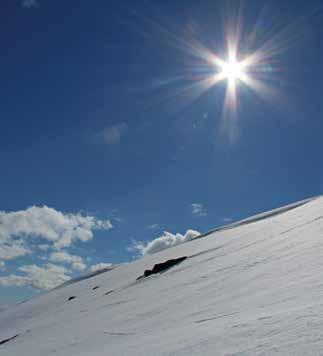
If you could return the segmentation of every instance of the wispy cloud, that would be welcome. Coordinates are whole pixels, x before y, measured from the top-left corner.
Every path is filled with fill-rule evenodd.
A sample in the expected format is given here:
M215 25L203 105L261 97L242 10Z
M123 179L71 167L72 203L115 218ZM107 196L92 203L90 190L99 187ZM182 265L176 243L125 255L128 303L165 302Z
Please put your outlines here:
M0 277L0 286L4 287L17 286L29 286L38 289L44 290L48 290L53 288L71 279L66 268L48 263L42 267L35 265L26 265L19 268L18 271L21 274L12 274L4 277Z
M203 204L199 203L192 203L191 205L192 213L193 215L198 216L206 216L207 214L206 208L205 208Z
M233 221L233 219L229 217L224 217L223 220L224 223L229 223Z
M82 257L74 255L71 254L66 251L62 251L58 252L54 252L49 256L49 260L53 262L62 263L70 265L73 270L83 271L86 269L86 265L83 260Z
M36 0L23 0L21 3L22 7L30 9L31 8L39 7L38 6L38 1Z
M105 143L110 145L117 144L121 141L122 137L124 136L128 129L128 125L124 122L117 124L105 128L102 132L102 136L104 140Z
M15 274L0 277L0 287L22 287L27 286L41 290L49 290L58 286L72 279L73 268L74 270L85 271L86 266L82 258L78 256L72 255L65 251L51 254L49 260L58 263L63 263L69 267L59 265L51 263L47 263L43 266L35 265L24 265L18 268ZM113 269L115 266L110 263L100 263L91 266L88 270L90 272L97 272L103 270ZM0 271L2 266L6 265L0 263Z
M153 225L149 225L148 224L147 229L154 230L159 229L160 228L159 224L151 224Z
M49 250L50 246L51 245L45 244L40 244L36 246L38 247L37 248L42 251L46 251Z
M4 271L6 267L5 264L5 262L4 261L0 261L0 271Z
M200 233L196 231L192 230L187 230L185 234L183 235L179 233L173 234L169 232L165 232L162 236L158 237L147 243L145 243L138 241L134 241L132 246L128 249L134 251L138 251L142 255L152 254L177 245L190 241L200 235Z

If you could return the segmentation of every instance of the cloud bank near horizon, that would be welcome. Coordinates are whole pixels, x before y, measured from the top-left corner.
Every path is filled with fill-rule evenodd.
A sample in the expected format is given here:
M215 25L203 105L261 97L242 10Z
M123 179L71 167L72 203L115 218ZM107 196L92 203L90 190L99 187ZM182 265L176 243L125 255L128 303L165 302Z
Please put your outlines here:
M109 231L112 227L110 220L101 220L93 216L77 213L65 213L47 206L32 206L24 210L10 212L0 211L0 270L2 274L0 278L0 286L4 287L17 286L29 286L38 289L50 289L71 279L71 274L76 271L85 271L88 267L90 271L92 267L87 265L82 257L70 253L67 249L72 247L77 243L84 243L94 239L94 231L99 230ZM25 258L19 261L20 266L10 273L3 275L6 270L6 262L13 261L19 258ZM26 264L26 257L33 260L38 259L37 264Z
M187 230L185 234L183 235L179 233L174 234L169 232L165 231L162 236L158 237L147 243L144 243L140 241L134 241L133 245L129 249L133 251L137 251L143 256L149 254L153 254L161 251L192 240L201 234L200 232L193 230Z

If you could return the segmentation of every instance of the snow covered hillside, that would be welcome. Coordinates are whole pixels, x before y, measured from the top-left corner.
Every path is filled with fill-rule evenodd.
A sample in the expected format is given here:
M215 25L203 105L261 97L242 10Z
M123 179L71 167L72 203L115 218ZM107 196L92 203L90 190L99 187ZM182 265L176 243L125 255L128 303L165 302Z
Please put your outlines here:
M11 356L23 355L38 356L53 355L57 356L86 355L250 355L279 353L284 354L323 354L323 198L319 197L255 217L208 234L202 238L145 257L132 263L120 265L104 273L63 286L34 299L0 312L0 355ZM155 264L182 257L188 257L167 270L138 279L147 270L152 270Z

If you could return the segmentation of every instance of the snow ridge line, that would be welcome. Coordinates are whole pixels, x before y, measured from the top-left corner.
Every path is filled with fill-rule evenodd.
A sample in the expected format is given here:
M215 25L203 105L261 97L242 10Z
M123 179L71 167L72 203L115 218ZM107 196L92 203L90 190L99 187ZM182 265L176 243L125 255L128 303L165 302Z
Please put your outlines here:
M216 232L223 231L231 229L256 222L269 218L282 214L299 207L311 202L322 197L322 195L320 195L294 203L284 206L286 207L279 208L266 212L254 215L254 216L241 220L231 224L222 226L208 231L194 238L194 240L206 237Z

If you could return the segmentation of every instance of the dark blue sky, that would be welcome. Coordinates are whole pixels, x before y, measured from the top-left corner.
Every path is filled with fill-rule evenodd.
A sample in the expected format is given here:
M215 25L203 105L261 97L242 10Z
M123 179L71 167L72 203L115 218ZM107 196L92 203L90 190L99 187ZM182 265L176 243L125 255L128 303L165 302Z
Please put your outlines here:
M6 213L24 210L31 206L48 206L65 213L82 213L111 221L113 228L109 231L98 231L91 242L73 245L69 251L84 258L90 256L93 263L129 261L135 254L127 249L133 240L148 241L160 235L163 230L184 233L189 227L202 232L233 220L322 193L323 187L323 166L320 161L323 148L322 92L323 16L321 1L253 0L245 1L243 7L244 30L241 42L242 51L248 53L245 45L247 34L256 30L255 47L271 37L283 42L283 48L267 62L273 70L264 78L280 96L279 100L264 100L243 85L239 89L237 118L239 134L234 141L228 140L220 129L225 83L212 88L196 100L190 100L190 93L178 97L173 94L193 81L202 61L188 53L181 42L196 38L213 52L225 57L223 21L225 17L234 16L238 2L208 0L118 1L105 0L85 1L26 1L2 0L0 30L2 54L0 58L0 112L1 210ZM21 265L40 264L35 255L6 261L7 267L0 276L16 274ZM12 287L3 289L6 296L1 302L7 302L13 296L17 301L28 291ZM193 213L193 203L201 205L202 213ZM158 223L155 230L146 227Z

